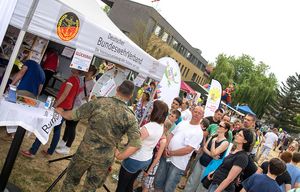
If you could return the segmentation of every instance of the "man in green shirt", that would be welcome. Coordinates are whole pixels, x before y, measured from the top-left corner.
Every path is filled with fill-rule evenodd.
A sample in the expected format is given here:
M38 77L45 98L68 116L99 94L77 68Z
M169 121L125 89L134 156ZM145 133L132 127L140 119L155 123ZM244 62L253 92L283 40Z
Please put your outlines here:
M113 164L115 150L122 138L126 133L129 141L128 146L119 159L125 159L138 150L141 144L140 135L138 124L133 111L128 108L126 102L130 100L132 96L134 88L134 84L130 81L125 81L117 88L116 97L101 97L82 105L81 107L72 111L64 111L59 108L55 110L66 119L73 120L88 119L88 126L82 141L70 163L68 168L67 175L64 181L61 191L66 192L75 191L75 187L79 184L82 177L86 171L87 174L82 191L87 192L91 192L102 186L106 179L109 167Z

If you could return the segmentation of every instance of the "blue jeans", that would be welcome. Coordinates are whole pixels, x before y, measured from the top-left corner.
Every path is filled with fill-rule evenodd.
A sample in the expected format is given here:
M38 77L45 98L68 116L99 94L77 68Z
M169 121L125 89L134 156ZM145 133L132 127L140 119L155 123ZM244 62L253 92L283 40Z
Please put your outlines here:
M170 162L166 162L166 160L163 156L160 160L160 163L158 168L156 174L154 181L154 185L155 189L162 190L165 192L171 192L175 191L176 187L176 186L179 182L181 178L184 173L184 170L179 169Z
M207 190L203 187L203 186L201 182L201 176L205 168L203 165L202 166L198 160L195 165L193 171L192 169L192 173L189 177L187 183L185 187L184 192L203 192Z
M61 123L53 128L54 130L54 131L51 143L50 148L48 148L47 153L51 155L53 154L59 141L60 137L60 133L62 125L64 121L64 119L62 119ZM41 144L41 142L36 138L29 151L30 151L31 154L35 155L37 152Z
M124 160L123 159L122 166L127 172L134 174L133 173L139 172L138 171L146 169L150 164L152 160L152 159L147 160L149 161L139 161L134 159L128 158Z

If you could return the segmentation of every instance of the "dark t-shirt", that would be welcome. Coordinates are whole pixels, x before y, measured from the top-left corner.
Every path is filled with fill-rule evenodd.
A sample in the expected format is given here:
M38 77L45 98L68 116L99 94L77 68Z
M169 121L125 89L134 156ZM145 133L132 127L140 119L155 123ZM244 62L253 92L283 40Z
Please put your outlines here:
M210 162L213 158L204 152L202 156L201 156L199 160L200 164L204 166L205 167L207 167ZM219 147L222 143L224 141L226 141L226 139L223 140L215 143L215 148ZM207 146L207 148L210 152L212 144L212 139L211 139ZM223 157L226 151L226 150L219 155L221 160L222 156Z
M210 116L205 119L208 119L210 123L208 124L219 124L221 122L219 121L215 121L213 120L213 116Z
M241 177L241 181L244 181L245 180L255 173L256 173L257 169L257 167L253 159L248 155L248 163L244 170L242 175Z
M27 71L26 72L22 78L19 84L17 89L20 90L25 90L31 93L36 96L38 95L39 86L45 82L45 76L44 72L41 67L38 63L32 60L26 60L24 63L24 65L28 67Z
M240 177L240 181L242 182L251 176L255 173L256 173L257 169L257 167L253 159L248 155L248 163L244 170L241 174ZM236 187L235 191L238 192L242 189L242 184L236 184L236 186L234 187Z
M281 192L281 190L279 186L276 182L276 181L264 174L254 174L242 183L242 184L244 188L247 192Z
M283 184L291 184L291 177L289 173L287 172L289 171L286 171L280 175L276 177L276 182L277 182L279 186ZM263 163L262 163L261 167L263 171L263 174L267 174L268 170L268 168L269 162L267 161Z
M226 179L232 167L235 166L241 167L243 170L248 164L248 158L249 160L247 153L244 151L243 151L236 152L238 153L228 155L224 160L220 167L216 170L214 174L212 183L217 185L221 184L224 179ZM234 182L231 182L225 190L229 192L231 192L235 191Z

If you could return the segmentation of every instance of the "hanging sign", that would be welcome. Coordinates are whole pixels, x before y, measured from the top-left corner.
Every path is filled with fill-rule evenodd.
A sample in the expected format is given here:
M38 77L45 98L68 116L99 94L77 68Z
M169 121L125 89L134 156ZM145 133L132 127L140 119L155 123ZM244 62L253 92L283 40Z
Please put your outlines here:
M89 70L90 64L92 60L93 56L93 53L88 52L80 49L76 49L71 63L70 66L72 68L84 71L88 72L87 71Z
M140 87L142 86L145 81L147 77L147 76L141 73L140 72L136 78L135 78L133 82L135 86Z

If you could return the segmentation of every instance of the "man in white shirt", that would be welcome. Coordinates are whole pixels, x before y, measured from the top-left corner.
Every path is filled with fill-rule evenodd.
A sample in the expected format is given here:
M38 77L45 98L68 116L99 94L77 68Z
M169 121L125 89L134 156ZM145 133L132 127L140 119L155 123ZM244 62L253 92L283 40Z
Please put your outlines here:
M193 151L198 149L203 138L203 132L200 125L200 122L203 117L204 111L202 107L198 106L192 111L192 119L189 121L183 121L179 123L168 137L167 143L167 147L164 153L164 157L161 158L157 173L154 182L154 186L156 191L172 192L175 191L176 187L180 180L188 163Z
M274 129L270 132L266 133L265 137L265 141L263 146L261 150L261 152L257 159L259 160L262 155L262 161L260 162L263 162L268 156L270 152L274 145L275 145L275 148L278 140L278 135L277 137L278 129L276 128L272 128Z

